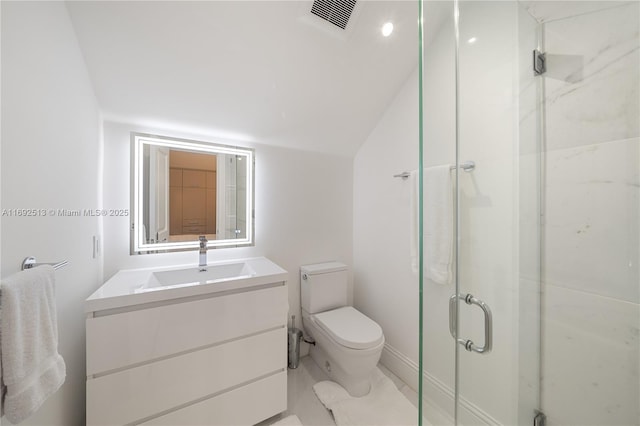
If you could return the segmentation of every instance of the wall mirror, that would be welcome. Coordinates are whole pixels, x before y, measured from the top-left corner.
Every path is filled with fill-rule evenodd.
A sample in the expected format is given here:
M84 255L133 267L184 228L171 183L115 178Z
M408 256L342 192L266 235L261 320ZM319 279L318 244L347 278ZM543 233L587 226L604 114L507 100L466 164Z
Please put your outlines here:
M254 244L253 208L254 192L254 151L247 148L145 134L132 133L132 203L131 254L145 254L170 251L199 249L199 236L206 235L209 248L248 246Z

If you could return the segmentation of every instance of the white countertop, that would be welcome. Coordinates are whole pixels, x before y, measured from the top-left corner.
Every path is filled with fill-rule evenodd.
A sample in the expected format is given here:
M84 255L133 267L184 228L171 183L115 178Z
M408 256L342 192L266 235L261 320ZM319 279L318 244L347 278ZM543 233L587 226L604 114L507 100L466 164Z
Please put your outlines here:
M254 271L254 275L203 283L194 283L182 286L147 288L153 273L186 269L198 269L196 264L178 265L161 268L156 267L140 269L122 270L118 272L85 300L85 312L88 313L106 310L187 297L198 296L225 291L242 289L277 282L285 281L287 277L287 271L265 257L237 259L232 260L208 263L208 267L245 262Z

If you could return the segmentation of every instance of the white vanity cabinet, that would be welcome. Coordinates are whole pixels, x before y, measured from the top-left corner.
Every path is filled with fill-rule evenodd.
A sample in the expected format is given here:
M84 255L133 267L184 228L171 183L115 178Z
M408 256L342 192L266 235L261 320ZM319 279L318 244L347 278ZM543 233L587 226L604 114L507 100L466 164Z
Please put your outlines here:
M105 304L106 309L94 310L100 303L87 303L87 425L252 425L287 409L287 350L286 333L288 306L288 292L283 272L266 278L253 276L253 282L242 281L235 287L218 283L200 283L195 290L187 287L180 293L163 289L147 293L147 298L138 297L135 304ZM205 286L210 286L210 292L202 292ZM160 301L167 293L171 296Z

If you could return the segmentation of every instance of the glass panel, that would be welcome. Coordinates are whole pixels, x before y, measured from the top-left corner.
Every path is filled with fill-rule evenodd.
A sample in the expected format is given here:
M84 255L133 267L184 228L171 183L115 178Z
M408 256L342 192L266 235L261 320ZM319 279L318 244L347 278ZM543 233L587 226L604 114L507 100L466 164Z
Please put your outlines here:
M531 424L538 404L539 326L539 176L536 97L536 80L531 68L532 51L536 48L536 22L522 11L518 1L460 1L459 6L458 69L458 153L459 165L472 160L476 168L467 174L458 166L458 223L459 227L458 290L461 298L469 293L475 299L458 300L458 337L467 343L458 347L457 424ZM481 308L482 301L492 313L491 321L484 321L487 314ZM493 347L489 352L487 328L492 330Z
M540 408L541 358L541 212L542 205L541 170L541 158L543 135L543 112L539 105L543 89L543 80L532 72L532 49L543 51L538 23L526 10L522 4L518 3L517 13L518 31L518 81L517 105L518 109L518 151L515 156L518 185L517 189L518 253L518 289L517 312L518 318L517 361L517 404L515 418L518 424L530 424Z
M449 165L455 164L455 74L455 34L453 22L453 3L449 1L422 1L423 27L421 57L421 147L421 164L423 188L421 192L423 233L421 259L421 327L422 337L421 350L422 373L420 382L423 424L452 424L454 419L455 367L455 343L449 332L449 298L454 292L454 263L452 258L454 250L453 191L440 191L431 184L444 172L444 178L455 178L454 174L449 172ZM449 213L444 213L435 206L439 197L446 196ZM432 267L435 261L447 257L444 273ZM443 219L447 229L441 229Z

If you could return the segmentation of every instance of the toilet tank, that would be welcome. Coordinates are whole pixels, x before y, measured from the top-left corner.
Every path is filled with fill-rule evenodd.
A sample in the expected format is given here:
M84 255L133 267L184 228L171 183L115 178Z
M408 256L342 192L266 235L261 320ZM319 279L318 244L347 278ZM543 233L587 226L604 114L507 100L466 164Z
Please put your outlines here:
M348 305L348 269L347 265L337 262L328 262L324 263L300 266L301 298L301 308L308 313L312 314L325 311Z

